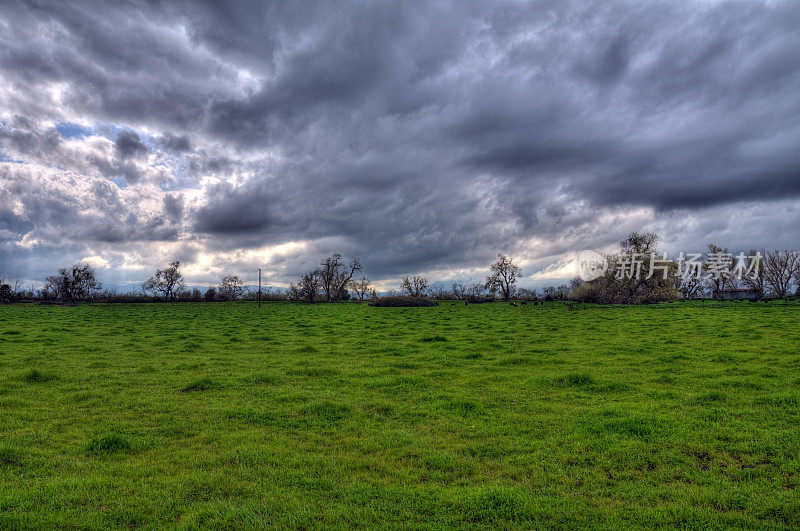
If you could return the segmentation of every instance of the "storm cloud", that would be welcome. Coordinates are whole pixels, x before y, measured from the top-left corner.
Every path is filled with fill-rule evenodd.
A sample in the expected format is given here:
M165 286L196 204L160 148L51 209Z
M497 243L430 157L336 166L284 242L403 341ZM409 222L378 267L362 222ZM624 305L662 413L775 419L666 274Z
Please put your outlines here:
M700 250L712 239L734 250L755 247L797 247L800 187L800 3L789 1L541 2L307 2L127 2L9 2L0 13L0 275L34 281L66 260L93 259L115 282L133 282L174 257L186 260L192 282L213 282L222 274L266 268L268 281L280 286L332 251L360 257L368 275L391 283L401 274L424 273L443 280L480 276L497 252L511 253L523 263L526 282L544 282L575 250L607 248L632 230L658 230L667 250Z

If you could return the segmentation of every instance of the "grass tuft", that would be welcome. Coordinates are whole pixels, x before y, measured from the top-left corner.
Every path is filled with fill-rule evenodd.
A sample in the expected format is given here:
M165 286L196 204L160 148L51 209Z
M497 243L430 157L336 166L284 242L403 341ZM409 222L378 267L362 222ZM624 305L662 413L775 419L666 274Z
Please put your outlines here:
M630 417L628 418L616 419L608 421L603 425L606 432L622 435L634 438L648 438L654 436L660 428L661 424L657 419L649 417Z
M54 375L40 371L34 368L27 372L23 377L24 381L31 383L42 383L50 381L55 379Z
M481 408L479 404L471 400L454 400L445 404L445 409L464 416L470 415L479 412Z
M202 378L192 382L182 389L181 390L182 393L205 391L214 389L218 387L218 384L214 381L208 378Z
M590 375L583 373L571 373L573 374L568 374L555 379L555 384L560 387L568 387L585 388L595 384L595 380Z
M297 354L298 353L314 353L318 352L318 349L310 345L306 345L296 349Z
M521 519L525 516L524 506L518 489L500 486L492 485L477 489L469 494L462 500L461 507L469 521L476 523L492 523L504 521L511 522Z
M129 440L120 434L112 432L92 439L86 446L87 453L91 455L99 455L130 451L132 446Z
M300 376L310 378L327 378L340 375L342 373L336 369L317 367L308 367L306 368L289 371L288 374L294 376Z
M700 404L704 404L724 402L727 400L727 395L724 393L716 391L711 391L699 395L694 398L694 402Z
M328 401L319 401L304 407L299 412L305 416L310 417L329 422L340 421L352 415L352 410L349 406Z
M256 374L249 378L249 381L255 384L266 385L276 385L281 383L282 379L278 376L270 374L262 373L260 374Z

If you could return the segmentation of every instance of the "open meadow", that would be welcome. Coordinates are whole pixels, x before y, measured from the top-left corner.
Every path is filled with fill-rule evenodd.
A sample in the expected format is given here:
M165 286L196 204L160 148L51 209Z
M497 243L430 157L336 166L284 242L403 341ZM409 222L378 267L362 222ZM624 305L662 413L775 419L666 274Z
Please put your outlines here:
M435 308L375 308L357 304L246 303L80 305L75 307L0 305L0 528L30 527L361 526L580 526L797 527L800 515L800 303L676 303L631 307L510 306L502 303L471 305L444 303Z

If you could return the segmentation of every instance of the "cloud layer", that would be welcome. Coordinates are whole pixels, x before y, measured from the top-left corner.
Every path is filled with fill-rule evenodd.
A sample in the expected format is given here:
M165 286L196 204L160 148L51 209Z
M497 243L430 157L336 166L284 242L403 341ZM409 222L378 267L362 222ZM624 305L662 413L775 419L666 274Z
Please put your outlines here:
M800 31L800 4L792 1L542 2L333 3L99 2L9 3L0 14L0 276L36 281L66 262L85 259L100 267L105 282L118 285L141 280L150 270L174 258L183 259L194 283L214 282L223 272L250 274L257 266L268 269L268 283L285 284L324 255L337 251L360 257L367 273L390 284L401 274L424 273L443 279L478 277L498 251L522 260L528 283L548 283L575 250L608 247L631 230L658 230L668 250L698 250L711 239L732 248L797 246L800 186Z

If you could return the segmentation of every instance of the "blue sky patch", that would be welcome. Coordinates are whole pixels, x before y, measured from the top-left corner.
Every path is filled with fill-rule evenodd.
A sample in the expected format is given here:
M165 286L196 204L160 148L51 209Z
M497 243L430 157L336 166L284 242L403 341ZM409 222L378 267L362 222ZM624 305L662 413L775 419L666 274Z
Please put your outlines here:
M93 127L89 127L78 124L66 122L56 124L55 128L61 136L68 139L75 138L81 138L91 136L95 133L95 129Z
M13 163L24 164L25 162L26 161L20 160L16 160L12 159L3 153L0 153L0 162L9 162Z

